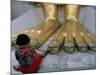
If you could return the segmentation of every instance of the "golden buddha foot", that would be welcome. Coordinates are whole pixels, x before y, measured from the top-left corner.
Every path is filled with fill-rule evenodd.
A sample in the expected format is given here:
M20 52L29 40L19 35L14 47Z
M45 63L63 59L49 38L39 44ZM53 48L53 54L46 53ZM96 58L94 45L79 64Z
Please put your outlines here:
M70 53L72 53L76 50L83 52L86 52L88 49L91 50L95 51L96 46L95 42L96 44L96 39L94 35L93 35L88 32L87 32L86 28L82 25L80 25L80 23L78 19L79 15L78 16L79 12L79 6L77 5L64 5L64 14L65 20L63 24L59 30L54 34L53 39L50 43L48 47L48 51L53 54L58 53L62 47L64 51Z
M91 34L88 32L87 31L85 27L81 25L79 24L81 23L72 20L68 20L63 24L66 25L66 30L67 28L66 32L63 33L67 34L65 36L63 47L64 51L68 52L72 52L76 50L83 52L87 51L88 49L95 50L95 36Z
M58 20L58 16L57 18L58 14L57 15L58 11L57 5L51 4L44 4L46 3L42 4L43 11L44 13L45 19L40 25L34 26L30 28L26 29L21 32L13 33L12 36L12 43L15 43L16 40L15 40L17 36L17 35L22 34L26 34L30 37L33 49L34 48L39 48L42 44L43 46L43 42L44 44L52 34L58 29L59 29L60 25L59 21Z

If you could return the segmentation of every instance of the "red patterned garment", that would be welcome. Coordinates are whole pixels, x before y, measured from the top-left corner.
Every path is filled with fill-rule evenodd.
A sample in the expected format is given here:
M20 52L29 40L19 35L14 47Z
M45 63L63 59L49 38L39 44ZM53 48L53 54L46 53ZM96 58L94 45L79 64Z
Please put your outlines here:
M35 51L28 47L26 48L21 48L15 52L16 59L19 61L19 65L21 65L17 68L15 69L25 74L30 73L37 72L42 61L42 57L36 53L35 52Z

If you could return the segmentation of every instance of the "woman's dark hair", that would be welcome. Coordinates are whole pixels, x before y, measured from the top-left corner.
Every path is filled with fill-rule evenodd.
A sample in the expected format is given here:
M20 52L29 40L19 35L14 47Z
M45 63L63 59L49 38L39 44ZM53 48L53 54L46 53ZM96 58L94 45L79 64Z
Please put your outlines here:
M25 34L21 34L17 36L16 43L18 45L25 45L29 43L30 42L30 38Z

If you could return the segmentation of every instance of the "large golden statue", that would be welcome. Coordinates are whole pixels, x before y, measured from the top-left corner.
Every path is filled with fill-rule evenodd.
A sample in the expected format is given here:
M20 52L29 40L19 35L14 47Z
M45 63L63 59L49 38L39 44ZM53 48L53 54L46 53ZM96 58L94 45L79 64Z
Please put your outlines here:
M70 53L75 52L73 51L78 50L82 52L86 52L89 49L95 51L96 45L96 39L94 35L88 32L84 26L80 24L79 20L80 6L80 5L67 4L63 5L59 5L59 6L63 6L64 10L64 23L62 25L59 23L58 14L58 5L56 4L47 3L43 3L42 2L41 7L43 10L45 18L43 22L36 26L25 30L22 32L13 33L12 36L12 42L14 42L16 37L18 37L16 36L22 33L26 34L31 38L32 42L31 41L33 48L39 48L41 46L52 36L53 39L51 40L49 45L48 47L48 51L53 54L58 53L61 49L62 47L64 51Z

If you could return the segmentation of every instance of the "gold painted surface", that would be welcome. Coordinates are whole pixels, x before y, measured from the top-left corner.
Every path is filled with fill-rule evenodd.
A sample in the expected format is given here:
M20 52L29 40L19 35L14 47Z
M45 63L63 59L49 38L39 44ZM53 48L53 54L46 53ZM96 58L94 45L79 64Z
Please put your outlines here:
M58 40L61 45L62 47L63 45L63 49L65 52L72 53L76 50L83 52L86 52L88 50L88 46L93 50L95 50L95 40L96 40L94 35L85 35L89 33L88 32L84 26L80 24L79 20L80 6L78 5L64 5L64 13L65 21L61 27L53 37L53 40L51 42L52 44L54 40ZM59 51L59 47L57 46L55 46L55 48L52 48L51 51L51 53L54 49L54 52L56 47L59 53ZM52 46L53 47L53 44Z
M34 26L30 28L28 28L22 31L23 32L12 33L12 40L13 38L12 42L16 40L14 38L18 37L17 36L17 35L22 34L23 34L23 33L28 35L31 39L31 40L33 47L33 48L37 48L44 44L48 39L49 37L50 39L50 37L60 26L60 24L58 20L57 19L57 15L58 17L57 12L58 14L57 7L57 6L53 4L43 4L42 10L43 9L45 15L45 19L44 20L40 25Z

